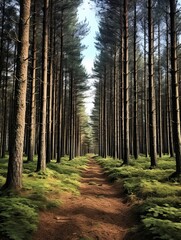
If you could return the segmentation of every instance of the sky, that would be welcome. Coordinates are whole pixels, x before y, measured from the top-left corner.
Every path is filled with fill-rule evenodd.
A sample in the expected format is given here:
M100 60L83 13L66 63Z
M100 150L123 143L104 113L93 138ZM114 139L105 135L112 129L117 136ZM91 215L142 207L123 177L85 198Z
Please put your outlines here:
M78 10L78 13L79 21L83 21L86 19L89 24L90 30L88 35L83 39L82 44L86 45L87 47L88 48L83 51L84 58L82 62L86 69L88 74L92 75L92 70L94 62L96 55L96 49L94 45L95 40L96 32L98 32L98 18L96 15L95 5L93 1L89 0L83 0L83 2L80 6ZM94 93L94 89L93 85L94 79L88 79L88 83L90 87L90 89L86 94L87 99L85 100L86 112L89 116L93 107ZM178 3L181 4L181 0L178 0Z
M84 21L86 18L89 25L90 30L88 35L82 40L82 44L86 45L87 48L82 52L84 57L82 63L85 67L87 71L88 74L91 75L94 62L96 55L96 50L94 45L96 32L98 32L98 20L94 13L96 13L95 6L93 2L94 1L84 0L82 4L80 6L78 11L79 21ZM93 85L94 79L88 79L88 83L90 87L90 89L86 94L87 97L85 101L86 105L86 113L90 115L93 107L93 100L94 90Z

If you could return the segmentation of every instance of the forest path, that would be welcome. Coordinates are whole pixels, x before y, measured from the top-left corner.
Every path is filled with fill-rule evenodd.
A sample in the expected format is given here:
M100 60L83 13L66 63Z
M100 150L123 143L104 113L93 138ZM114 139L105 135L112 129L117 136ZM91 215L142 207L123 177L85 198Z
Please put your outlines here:
M92 159L90 159L87 168L82 175L80 190L80 196L76 196L71 194L66 194L63 198L63 203L61 207L50 212L42 212L40 215L40 223L37 231L33 239L36 240L122 240L130 228L133 227L136 221L135 216L131 208L125 201L123 190L120 185L109 183L101 167ZM133 239L132 237L126 239Z

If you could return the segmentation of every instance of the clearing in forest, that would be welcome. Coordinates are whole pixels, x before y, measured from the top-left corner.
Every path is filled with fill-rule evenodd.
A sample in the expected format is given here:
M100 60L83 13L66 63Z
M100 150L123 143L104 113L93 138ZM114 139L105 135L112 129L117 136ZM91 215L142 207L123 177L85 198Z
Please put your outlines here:
M115 184L109 183L109 182L100 166L92 159L88 163L87 169L83 172L81 181L80 192L80 196L76 196L72 194L65 194L63 197L63 203L61 207L50 212L42 212L40 215L40 223L38 229L33 239L36 240L119 240L124 239L127 233L136 223L135 216L131 207L125 202L125 198L122 187Z

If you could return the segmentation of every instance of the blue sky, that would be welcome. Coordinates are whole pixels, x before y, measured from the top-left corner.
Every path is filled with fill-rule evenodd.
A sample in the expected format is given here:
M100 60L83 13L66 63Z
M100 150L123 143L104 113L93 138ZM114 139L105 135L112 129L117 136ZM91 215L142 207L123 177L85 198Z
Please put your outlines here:
M89 73L91 73L91 70L93 66L94 58L95 60L96 50L94 44L95 39L95 35L98 30L98 20L95 15L95 6L93 2L92 1L84 0L82 5L79 7L79 11L78 12L80 21L87 19L88 23L89 23L90 31L88 35L86 36L82 42L84 44L87 46L87 49L83 51L84 58L83 63Z
M83 39L82 44L86 45L87 47L88 48L83 51L84 58L82 62L86 69L88 74L92 74L92 70L96 54L96 50L94 45L96 32L98 32L98 20L96 16L95 15L95 6L93 2L88 0L84 0L80 7L78 12L80 21L84 21L86 19L89 24L90 30L89 34ZM88 79L88 83L90 87L90 89L91 90L87 91L86 96L87 97L85 101L86 105L86 113L90 115L93 107L94 88L92 87L94 80L95 79Z
M95 6L94 2L90 0L83 0L83 2L79 8L78 14L79 18L80 21L84 21L86 18L89 24L90 30L89 34L85 37L82 43L87 46L87 49L83 51L84 58L82 62L86 69L88 74L91 74L96 54L96 50L94 45L96 32L98 32L98 18L96 17L96 13ZM93 106L94 88L90 86L92 86L93 85L94 79L88 79L89 83L90 89L87 93L87 99L85 100L86 106L86 111L90 116ZM181 4L181 0L178 0L178 3Z

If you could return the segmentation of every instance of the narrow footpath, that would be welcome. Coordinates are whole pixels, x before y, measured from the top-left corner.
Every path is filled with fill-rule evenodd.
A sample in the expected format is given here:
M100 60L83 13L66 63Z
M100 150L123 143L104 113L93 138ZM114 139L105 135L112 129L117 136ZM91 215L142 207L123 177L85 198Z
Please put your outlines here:
M63 200L64 204L58 209L52 212L43 212L40 216L40 222L38 230L33 239L34 240L123 240L130 228L134 226L135 222L135 217L129 205L125 201L123 190L115 184L109 183L100 166L92 159L90 160L87 170L83 174L80 189L80 196L75 196L70 194L66 194Z

